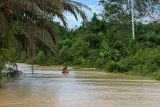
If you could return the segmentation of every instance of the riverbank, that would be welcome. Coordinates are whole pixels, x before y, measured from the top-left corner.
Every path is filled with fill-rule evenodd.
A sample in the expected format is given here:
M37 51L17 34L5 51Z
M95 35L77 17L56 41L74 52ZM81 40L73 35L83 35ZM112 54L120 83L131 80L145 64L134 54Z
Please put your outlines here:
M2 79L0 79L0 88L2 88L5 84L4 80Z
M83 68L78 67L78 68L75 67L76 70L81 71L89 71L87 70L92 71L105 72L105 73L112 74L116 76L120 75L118 76L125 76L123 75L128 76L135 77L135 79L139 79L154 80L158 80L159 82L160 78L160 71L158 71L154 73L154 72L149 74L145 73L147 74L143 73L145 71L138 72L135 70L134 72L133 70L128 72L112 71L108 71L103 69L104 70L97 68L85 68L81 67Z
M69 71L76 71L77 73L80 72L78 73L83 73L85 74L89 72L91 74L95 74L95 79L99 78L98 77L97 75L102 74L103 76L103 78L109 79L113 80L112 79L120 80L118 79L128 80L132 80L130 81L135 80L133 81L138 80L158 80L154 78L156 77L148 76L142 76L142 75L131 72L127 73L111 72L109 72L105 70L94 68L90 68L76 67L68 66ZM51 71L52 74L52 71L57 71L61 72L64 66L60 65L44 66L38 65L34 65L33 68L36 72L37 74L39 70L44 72L47 71L45 72ZM27 64L19 63L17 63L18 67L22 68L25 67L29 67L26 69L31 69L32 66ZM52 75L45 75L41 77L49 78L53 78L58 76ZM0 87L4 86L5 83L4 80L0 80ZM28 71L27 73L29 73ZM25 71L26 73L26 70Z
M99 72L104 74L106 79L107 78L109 77L109 79L126 79L133 80L131 79L136 80L155 80L153 77L145 76L138 75L134 74L124 73L114 72L110 72L100 69L95 68L91 68L75 67L70 66L68 67L69 71L70 71L85 72L83 73L88 72L90 72L94 74L96 74L96 72ZM61 71L62 70L64 66L60 65L45 66L35 65L33 66L34 70L57 70Z

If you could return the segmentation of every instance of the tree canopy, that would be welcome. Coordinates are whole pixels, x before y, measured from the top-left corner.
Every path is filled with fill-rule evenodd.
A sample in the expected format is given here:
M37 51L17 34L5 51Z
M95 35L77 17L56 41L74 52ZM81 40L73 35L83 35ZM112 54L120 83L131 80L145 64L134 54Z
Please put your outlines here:
M64 11L69 12L74 15L75 18L78 19L78 15L80 15L84 21L87 21L87 18L83 9L90 9L90 8L83 4L79 2L71 0L0 0L0 45L1 43L0 50L0 67L1 69L7 60L8 62L8 57L10 53L9 50L15 46L18 50L21 48L26 50L26 52L31 53L31 51L36 51L36 47L37 47L50 50L52 53L57 54L58 50L57 40L55 34L54 28L52 25L53 21L53 17L58 16L56 17L60 18L63 23L65 27L67 27L66 18L63 13L66 12ZM30 47L35 47L33 48Z
M104 11L103 12L104 17L108 20L112 19L115 20L121 20L119 19L127 20L131 20L131 18L129 17L131 13L131 0L100 0L100 4L102 5ZM134 2L134 6L135 4L134 9L135 19L137 19L138 20L143 18L143 21L147 16L147 18L151 20L149 21L156 22L160 22L160 18L159 20L160 14L160 1L158 0L133 0Z

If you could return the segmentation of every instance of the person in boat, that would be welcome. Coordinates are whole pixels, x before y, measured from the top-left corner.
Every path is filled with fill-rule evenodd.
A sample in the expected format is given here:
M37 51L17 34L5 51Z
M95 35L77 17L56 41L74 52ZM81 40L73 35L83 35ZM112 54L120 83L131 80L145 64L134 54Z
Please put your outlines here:
M65 66L62 71L62 73L69 73L68 68L67 70L67 66Z

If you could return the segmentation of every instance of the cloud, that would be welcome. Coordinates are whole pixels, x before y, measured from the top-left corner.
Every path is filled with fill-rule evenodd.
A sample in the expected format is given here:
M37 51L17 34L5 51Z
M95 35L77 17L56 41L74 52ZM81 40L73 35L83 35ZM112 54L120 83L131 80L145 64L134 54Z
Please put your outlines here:
M98 5L99 1L100 0L80 0L79 2L86 4L87 6L91 8L91 11L87 10L84 10L87 16L88 20L92 20L90 19L92 18L94 13L97 13L98 14L102 12L102 8ZM65 16L67 20L68 26L68 28L73 29L71 28L78 27L80 26L82 22L82 18L79 16L78 15L78 20L76 20L72 14L68 13L64 13ZM59 22L62 24L60 25L63 25L62 22L56 17L54 20L54 21Z

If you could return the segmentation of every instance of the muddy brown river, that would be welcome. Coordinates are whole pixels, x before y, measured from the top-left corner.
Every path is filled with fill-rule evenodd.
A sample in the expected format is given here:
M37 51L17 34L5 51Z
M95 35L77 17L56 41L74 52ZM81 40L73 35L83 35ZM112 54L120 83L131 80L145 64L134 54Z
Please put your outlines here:
M120 75L104 73L103 72L83 71L79 71L71 70L69 75L62 75L60 70L56 70L38 69L35 70L32 76L31 71L30 65L20 64L18 68L24 72L21 78L8 82L4 88L0 89L0 107L160 107L160 82L152 80L146 80L136 77Z

